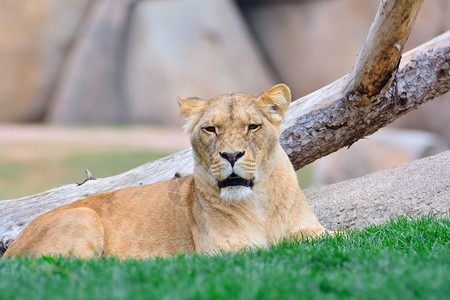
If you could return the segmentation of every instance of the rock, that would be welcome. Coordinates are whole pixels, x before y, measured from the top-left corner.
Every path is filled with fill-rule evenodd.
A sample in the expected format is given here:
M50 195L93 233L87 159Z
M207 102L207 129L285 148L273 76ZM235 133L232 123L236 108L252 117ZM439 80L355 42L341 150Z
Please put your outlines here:
M196 0L187 1L153 1L139 2L131 20L127 57L126 83L130 122L151 122L163 124L179 124L177 96L195 96L207 99L220 94L240 91L257 95L275 82L258 49L253 43L253 39L233 1L222 0L218 1Z
M258 94L274 83L247 30L233 2L223 0L219 1L192 0L186 1L161 1L139 2L134 5L128 1L101 1L93 5L67 62L55 95L47 120L53 123L73 124L90 123L139 123L148 122L162 124L180 124L176 98L181 95L188 96L212 97L218 94L236 91L245 91Z
M292 88L294 97L299 97L320 87L349 72L365 39L379 3L374 1L364 2L357 0L311 1L239 1L244 8L245 18L237 8L234 1L179 0L156 1L110 0L105 1L71 0L36 0L32 1L0 1L0 108L0 121L47 121L55 123L127 123L152 122L164 124L179 124L175 98L180 95L208 98L223 93L242 91L257 94L278 81L285 81ZM406 48L413 47L448 29L450 24L448 0L429 0L424 3ZM439 132L450 138L446 114L443 120L425 128L440 126ZM432 111L436 117L445 110L437 108ZM252 25L252 32L247 29L246 17ZM262 44L255 43L255 35Z
M439 154L395 167L379 171L365 176L331 185L310 188L304 191L310 206L324 226L333 230L337 228L361 228L366 225L382 223L390 219L405 215L415 217L431 214L441 217L449 217L450 207L450 150Z
M125 61L124 53L126 29L132 0L110 0L106 1L94 1L89 8L89 11L80 28L79 33L74 41L72 49L67 57L52 99L53 104L49 109L46 120L51 123L76 124L91 123L98 124L105 123L110 124L123 123L127 121L127 108L123 93L123 68Z
M0 109L0 121L6 122L31 121L41 120L44 114L60 67L63 61L65 53L88 4L88 0L69 1L43 0L34 0L32 1L0 1L0 107L8 109Z
M404 163L439 153L443 151L448 150L450 146L444 138L438 135L424 131L397 129L391 128L383 128L374 134L353 144L350 148L343 148L327 156L320 159L313 163L314 175L314 185L330 184L353 178L359 177L373 172L382 169L395 166Z

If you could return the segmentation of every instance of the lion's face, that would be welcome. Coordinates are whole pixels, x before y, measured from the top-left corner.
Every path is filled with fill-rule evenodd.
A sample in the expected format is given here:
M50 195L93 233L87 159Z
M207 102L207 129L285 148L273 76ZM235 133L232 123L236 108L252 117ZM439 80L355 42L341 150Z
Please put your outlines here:
M251 195L254 185L258 184L275 163L275 158L278 147L280 131L280 125L290 101L290 90L284 85L276 85L257 98L247 94L238 93L216 97L208 101L195 98L179 98L181 114L187 119L186 129L191 135L191 142L196 162L196 167L201 171L204 178L214 189L218 189L222 198L227 201L240 201Z

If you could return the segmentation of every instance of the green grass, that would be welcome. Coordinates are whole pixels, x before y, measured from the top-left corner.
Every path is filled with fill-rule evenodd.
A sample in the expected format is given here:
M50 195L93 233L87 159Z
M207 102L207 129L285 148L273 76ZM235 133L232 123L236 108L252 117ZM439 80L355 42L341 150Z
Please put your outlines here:
M360 231L349 231L346 237L332 238L328 237L305 242L283 242L268 250L245 251L214 256L198 255L183 255L164 260L160 259L141 261L120 261L113 259L84 260L52 258L9 260L0 260L0 299L224 299L448 299L450 294L450 255L449 251L450 219L436 219L432 217L414 219L403 218L380 226L372 226Z

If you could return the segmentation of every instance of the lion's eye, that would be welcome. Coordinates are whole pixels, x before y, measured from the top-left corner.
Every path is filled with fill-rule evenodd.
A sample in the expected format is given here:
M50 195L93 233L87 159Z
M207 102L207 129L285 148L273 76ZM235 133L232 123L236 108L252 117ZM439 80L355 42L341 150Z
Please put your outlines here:
M260 128L262 126L259 124L250 124L248 127L248 131L254 131Z
M214 126L208 126L204 128L203 129L207 132L212 133L216 133L216 130Z

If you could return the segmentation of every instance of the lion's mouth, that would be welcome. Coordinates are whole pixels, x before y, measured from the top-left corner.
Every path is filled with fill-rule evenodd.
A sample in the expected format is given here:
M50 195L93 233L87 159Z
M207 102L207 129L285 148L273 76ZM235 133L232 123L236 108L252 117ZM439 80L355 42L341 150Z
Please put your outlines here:
M218 184L219 188L221 188L233 186L237 186L252 187L253 185L254 184L252 179L247 180L239 176L234 173L232 173L229 177L222 181L219 181Z

